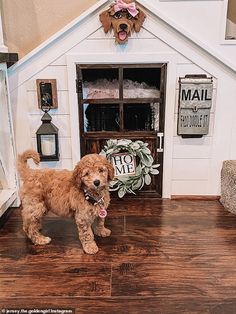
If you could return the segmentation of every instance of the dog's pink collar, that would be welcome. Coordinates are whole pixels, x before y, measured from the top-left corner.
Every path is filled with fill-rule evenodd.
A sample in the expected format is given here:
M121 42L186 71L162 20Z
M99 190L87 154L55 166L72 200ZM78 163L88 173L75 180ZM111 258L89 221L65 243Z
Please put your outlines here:
M117 12L122 10L125 9L134 17L140 12L136 9L136 5L135 2L128 3L128 4L121 0L116 0L116 2L114 6L114 11Z

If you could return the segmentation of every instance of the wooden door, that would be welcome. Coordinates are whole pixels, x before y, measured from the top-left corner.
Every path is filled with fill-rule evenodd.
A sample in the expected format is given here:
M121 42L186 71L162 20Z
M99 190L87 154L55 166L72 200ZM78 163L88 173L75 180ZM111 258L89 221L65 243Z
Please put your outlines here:
M165 95L166 64L142 64L138 65L77 65L77 87L79 108L81 143L81 152L82 156L88 153L99 153L108 139L122 139L141 140L147 143L154 159L154 162L160 164L159 171L159 175L153 176L151 186L145 186L137 195L148 197L162 197L162 191L163 153L164 131Z

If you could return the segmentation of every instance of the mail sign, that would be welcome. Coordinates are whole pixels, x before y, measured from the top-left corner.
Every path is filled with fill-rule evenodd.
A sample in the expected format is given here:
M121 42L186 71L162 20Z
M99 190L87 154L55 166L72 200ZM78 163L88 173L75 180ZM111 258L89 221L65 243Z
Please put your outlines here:
M136 161L134 156L128 153L122 153L118 154L113 154L112 157L112 163L115 170L115 177L135 175Z
M210 114L210 110L212 106L212 101L213 83L212 78L202 77L203 78L195 77L186 77L184 78L180 78L179 106L178 119L178 135L185 137L196 137L202 136L208 134L209 130Z

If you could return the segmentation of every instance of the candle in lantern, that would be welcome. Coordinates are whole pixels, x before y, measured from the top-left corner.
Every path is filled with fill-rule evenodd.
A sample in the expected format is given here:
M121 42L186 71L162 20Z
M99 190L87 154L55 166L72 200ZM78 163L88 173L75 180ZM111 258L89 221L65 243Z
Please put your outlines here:
M55 155L56 151L55 142L55 136L53 135L41 135L41 147L42 155L47 156Z

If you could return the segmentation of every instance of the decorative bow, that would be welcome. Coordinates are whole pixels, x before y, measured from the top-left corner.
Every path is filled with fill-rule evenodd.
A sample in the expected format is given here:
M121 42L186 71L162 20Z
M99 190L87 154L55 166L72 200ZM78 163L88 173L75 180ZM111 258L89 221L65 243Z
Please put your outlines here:
M128 4L121 0L116 0L116 5L115 3L114 8L115 12L121 11L121 10L125 9L134 17L140 12L136 9L136 5L135 2L130 3Z

